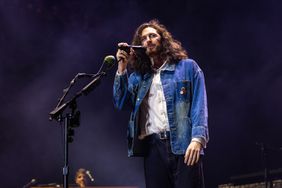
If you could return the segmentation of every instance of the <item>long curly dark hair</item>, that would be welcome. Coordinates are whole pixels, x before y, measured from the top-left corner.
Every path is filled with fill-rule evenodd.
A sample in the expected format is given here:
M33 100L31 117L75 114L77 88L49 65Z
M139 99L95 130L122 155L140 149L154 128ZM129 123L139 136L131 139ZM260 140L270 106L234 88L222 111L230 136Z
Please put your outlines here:
M160 24L158 20L156 19L151 20L151 21L144 23L138 27L135 33L132 41L132 45L142 45L141 40L141 35L143 30L148 27L151 27L157 30L158 33L161 37L161 47L160 58L164 60L168 59L169 64L170 63L177 63L179 60L188 58L188 56L186 50L182 47L181 43L173 38L171 34L166 28L164 25ZM152 69L150 60L148 56L143 53L143 54L136 52L137 54L130 59L130 63L134 70L142 74L149 73L153 71Z

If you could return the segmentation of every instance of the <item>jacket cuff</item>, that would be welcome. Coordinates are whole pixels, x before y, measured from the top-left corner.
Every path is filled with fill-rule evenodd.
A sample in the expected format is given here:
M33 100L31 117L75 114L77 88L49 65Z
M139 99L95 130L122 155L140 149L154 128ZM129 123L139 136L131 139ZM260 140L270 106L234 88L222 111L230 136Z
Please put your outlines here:
M206 144L207 144L205 140L201 138L192 138L191 142L197 142L201 144L203 148L206 148Z
M116 75L119 76L125 75L127 73L127 69L126 69L122 72L120 74L118 70L117 69Z

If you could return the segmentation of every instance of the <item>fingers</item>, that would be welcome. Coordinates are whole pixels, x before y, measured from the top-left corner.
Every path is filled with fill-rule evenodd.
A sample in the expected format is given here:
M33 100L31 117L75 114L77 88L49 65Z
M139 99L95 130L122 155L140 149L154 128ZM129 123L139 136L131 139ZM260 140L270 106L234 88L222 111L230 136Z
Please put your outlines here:
M127 60L129 55L126 51L118 49L117 53L116 54L116 55L118 62L123 61L125 63ZM124 46L128 46L128 44L126 43L118 43L118 47Z
M124 60L123 61L128 59L129 54L127 53L123 50L120 50L120 48L117 52L116 56L118 61Z
M126 51L119 49L118 50L116 54L116 56L118 63L118 71L119 73L123 73L126 69L128 62L129 55ZM118 45L119 47L124 46L128 46L128 44L126 43L118 43Z
M201 144L197 142L191 142L186 151L184 158L184 163L188 165L189 166L191 166L195 164L199 161L200 156Z
M129 46L127 43L123 42L119 43L118 42L118 47L127 46Z
M198 162L199 158L199 152L197 151L191 150L190 149L186 157L186 154L185 157L184 163L188 165L188 166L192 166Z
M184 163L188 165L189 166L191 166L197 163L199 159L199 152L194 150L189 149L186 153L184 159Z

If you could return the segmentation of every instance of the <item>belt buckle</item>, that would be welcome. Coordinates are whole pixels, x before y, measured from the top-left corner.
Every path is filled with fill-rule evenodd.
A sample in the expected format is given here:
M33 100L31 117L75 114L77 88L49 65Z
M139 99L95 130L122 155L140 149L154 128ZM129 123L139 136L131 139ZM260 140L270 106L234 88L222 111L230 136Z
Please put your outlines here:
M168 138L168 136L167 131L162 131L164 132L161 132L158 134L160 139L163 140Z

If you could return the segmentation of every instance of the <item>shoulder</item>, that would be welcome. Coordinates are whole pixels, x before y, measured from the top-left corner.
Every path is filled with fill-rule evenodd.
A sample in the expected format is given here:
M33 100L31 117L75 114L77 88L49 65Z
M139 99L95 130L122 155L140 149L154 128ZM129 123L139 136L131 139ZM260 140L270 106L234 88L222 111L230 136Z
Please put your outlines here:
M179 59L178 64L183 64L192 66L197 65L197 62L193 59L187 58L185 59L180 60Z
M177 62L177 66L183 68L193 71L199 72L203 71L201 69L195 60L188 58L187 59L183 59Z

